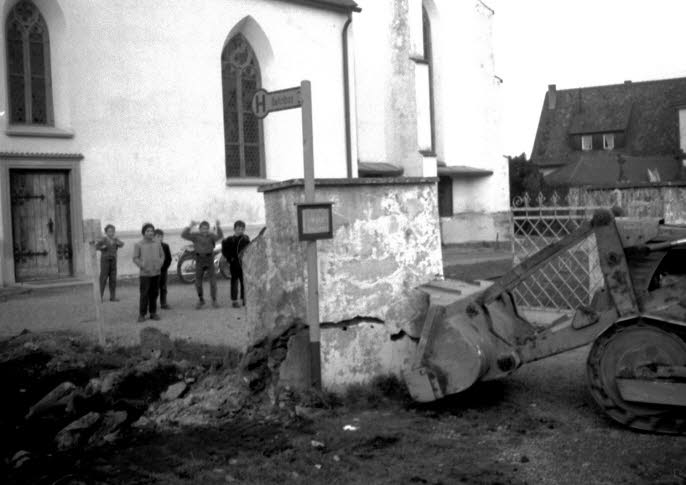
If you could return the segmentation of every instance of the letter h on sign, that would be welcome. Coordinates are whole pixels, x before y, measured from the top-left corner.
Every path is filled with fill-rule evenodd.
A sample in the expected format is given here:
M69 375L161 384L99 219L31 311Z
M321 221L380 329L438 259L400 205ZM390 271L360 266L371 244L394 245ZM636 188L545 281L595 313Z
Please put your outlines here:
M260 89L255 94L252 101L252 110L256 117L260 118L264 118L268 113L267 109L266 104L268 93L266 90Z
M251 103L252 110L256 117L261 118L265 118L270 112L302 107L301 87L296 87L287 89L271 92L261 89L256 92L253 97Z

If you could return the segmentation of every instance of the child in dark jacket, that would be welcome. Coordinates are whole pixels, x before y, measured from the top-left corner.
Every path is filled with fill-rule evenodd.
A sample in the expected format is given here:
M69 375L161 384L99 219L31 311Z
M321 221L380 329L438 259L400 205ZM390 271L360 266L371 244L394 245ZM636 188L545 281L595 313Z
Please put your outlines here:
M115 236L115 227L109 223L105 228L105 236L98 240L95 246L96 250L101 251L100 268L100 279L99 277L101 298L103 299L105 287L109 279L109 285L110 301L119 301L116 296L117 260L117 250L125 244Z
M231 275L231 291L232 306L237 308L241 306L241 302L245 306L244 283L240 254L250 242L250 238L244 234L245 228L245 223L239 220L234 223L234 235L229 237L222 241L222 254L229 263ZM240 283L240 295L241 301L238 300L238 289Z
M164 260L160 272L159 284L160 300L160 307L163 309L168 309L172 308L167 304L167 286L168 270L172 261L172 257L169 245L164 242L164 232L160 229L155 229L155 240L161 244L164 255Z
M142 228L143 239L134 246L133 262L140 268L140 296L139 315L138 322L144 322L148 311L152 320L160 320L157 310L158 287L160 272L164 259L164 255L161 244L154 240L154 226L149 223L145 223Z
M193 242L195 254L195 284L198 297L198 302L195 309L200 309L205 303L203 296L203 276L205 271L209 271L210 289L213 307L218 307L217 298L216 273L214 266L214 247L217 241L223 239L223 233L218 219L216 222L216 234L211 232L209 223L203 220L198 226L199 232L193 233L191 231L192 227L196 225L196 221L191 221L190 225L183 230L181 236L182 238Z

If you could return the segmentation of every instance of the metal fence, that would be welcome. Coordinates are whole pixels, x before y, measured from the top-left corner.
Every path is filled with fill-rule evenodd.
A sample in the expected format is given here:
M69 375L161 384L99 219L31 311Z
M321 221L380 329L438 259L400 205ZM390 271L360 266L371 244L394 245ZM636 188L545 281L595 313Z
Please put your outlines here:
M571 312L580 306L589 305L595 293L604 283L598 259L595 235L591 235L549 261L517 286L513 292L515 300L520 310L536 310L563 313ZM554 193L548 198L540 194L533 200L528 194L515 198L511 207L513 218L515 263L519 262L578 229L584 221L589 220L598 206L581 206L569 205L566 198Z

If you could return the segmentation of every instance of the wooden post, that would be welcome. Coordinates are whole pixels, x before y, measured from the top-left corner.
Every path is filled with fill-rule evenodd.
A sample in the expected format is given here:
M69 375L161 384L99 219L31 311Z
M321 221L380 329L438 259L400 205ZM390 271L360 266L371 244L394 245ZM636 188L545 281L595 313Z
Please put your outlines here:
M87 244L87 251L88 257L87 266L90 266L92 281L92 292L98 336L99 345L105 345L104 326L104 316L102 308L102 301L100 293L98 273L98 262L97 251L95 247L95 243L102 234L100 221L96 219L88 219L84 221L84 239Z
M306 246L306 259L308 280L307 293L307 309L306 313L310 340L310 372L312 386L321 390L321 365L318 285L317 245L315 241L307 241ZM310 81L301 82L303 152L304 162L304 188L305 202L314 202L315 197L314 186L314 166L313 143L311 87Z

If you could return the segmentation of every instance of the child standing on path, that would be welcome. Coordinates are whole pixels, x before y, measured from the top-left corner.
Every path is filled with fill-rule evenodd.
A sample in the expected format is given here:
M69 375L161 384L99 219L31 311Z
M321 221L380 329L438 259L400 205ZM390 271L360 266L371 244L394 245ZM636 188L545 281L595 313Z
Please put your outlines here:
M152 320L160 320L157 310L156 302L158 295L158 288L160 272L164 259L164 255L161 244L154 239L155 231L154 226L149 223L144 223L141 232L144 238L134 246L134 252L133 261L140 269L140 296L139 315L138 322L144 322L148 311Z
M101 301L104 296L105 285L109 279L109 285L110 301L119 301L116 296L117 260L117 250L125 245L123 242L115 237L115 227L109 223L105 228L105 236L98 240L95 246L96 250L101 251L100 266L100 276L99 280L100 284Z
M172 308L167 304L167 284L168 270L172 262L172 258L170 248L168 244L164 243L164 232L160 229L155 229L155 240L161 244L164 255L164 260L161 268L159 281L160 303L160 307L163 309L168 309Z
M231 275L231 294L232 306L236 308L241 307L241 302L238 301L238 287L240 283L240 297L243 305L245 305L244 286L243 275L240 257L241 251L247 247L250 242L250 238L244 234L245 228L245 223L239 220L234 223L234 235L226 238L222 243L222 254L229 263Z
M202 221L198 226L199 232L195 233L191 232L192 227L196 225L196 221L191 221L189 226L182 231L181 237L194 243L195 257L195 285L199 300L196 305L196 309L200 309L205 303L203 296L203 276L205 271L209 271L210 289L213 307L218 308L217 297L216 274L214 266L213 253L215 245L217 241L223 239L223 233L218 219L216 222L216 233L210 233L210 224L206 221Z

